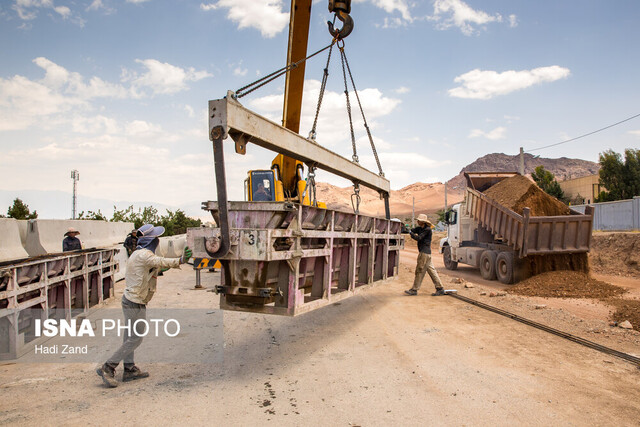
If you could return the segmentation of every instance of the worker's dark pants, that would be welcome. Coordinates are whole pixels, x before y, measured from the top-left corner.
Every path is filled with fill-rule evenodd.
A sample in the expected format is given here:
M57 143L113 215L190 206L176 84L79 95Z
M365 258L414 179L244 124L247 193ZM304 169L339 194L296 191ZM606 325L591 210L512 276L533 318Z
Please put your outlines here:
M122 306L124 315L125 325L130 325L129 330L123 330L123 343L119 349L111 356L106 364L114 368L123 360L125 368L129 368L134 366L134 352L142 342L143 338L142 334L145 332L145 322L138 322L137 326L134 331L134 325L137 320L146 320L146 306L142 304L138 304L130 301L123 296L122 301Z
M424 276L428 272L434 284L436 289L442 289L443 287L442 283L432 262L431 258L431 254L428 254L420 252L417 259L417 263L415 271L415 276L414 283L412 289L416 290L416 291L420 289Z

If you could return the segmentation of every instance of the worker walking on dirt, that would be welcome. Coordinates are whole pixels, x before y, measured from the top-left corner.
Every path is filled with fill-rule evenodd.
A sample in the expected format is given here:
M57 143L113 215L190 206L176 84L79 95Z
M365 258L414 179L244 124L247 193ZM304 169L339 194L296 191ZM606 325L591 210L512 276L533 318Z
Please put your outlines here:
M159 238L165 231L164 227L146 224L138 229L137 247L128 260L125 277L126 287L122 300L125 323L131 329L125 330L122 346L97 370L97 374L102 377L105 384L110 387L117 387L117 381L115 377L115 370L120 361L124 361L124 372L122 377L124 382L148 377L149 373L140 370L134 363L134 352L141 343L143 338L146 318L146 306L154 295L159 271L164 268L177 268L191 257L192 251L186 246L181 258L165 258L154 255L159 242ZM137 324L138 328L133 327L137 320L143 320Z
M417 219L418 226L410 231L411 238L417 241L418 245L419 253L415 270L415 276L414 283L412 288L404 291L407 295L417 295L426 272L428 272L435 286L436 292L431 295L436 296L445 295L442 283L433 265L431 258L432 224L425 214L420 214Z

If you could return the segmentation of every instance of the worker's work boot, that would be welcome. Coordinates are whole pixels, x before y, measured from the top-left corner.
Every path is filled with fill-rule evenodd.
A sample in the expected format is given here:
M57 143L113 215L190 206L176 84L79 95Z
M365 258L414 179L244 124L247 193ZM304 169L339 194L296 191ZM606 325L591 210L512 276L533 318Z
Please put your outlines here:
M123 382L126 382L138 379L146 378L149 377L149 373L144 371L141 371L137 366L133 365L132 367L125 367L123 375Z
M446 295L444 290L443 288L439 288L435 290L437 291L433 293L432 292L432 296L439 296Z
M411 296L416 296L418 292L414 289L408 289L410 290L405 290L404 293Z
M97 374L101 377L103 381L108 387L113 388L117 387L118 383L115 377L115 369L105 363L101 367L96 370Z

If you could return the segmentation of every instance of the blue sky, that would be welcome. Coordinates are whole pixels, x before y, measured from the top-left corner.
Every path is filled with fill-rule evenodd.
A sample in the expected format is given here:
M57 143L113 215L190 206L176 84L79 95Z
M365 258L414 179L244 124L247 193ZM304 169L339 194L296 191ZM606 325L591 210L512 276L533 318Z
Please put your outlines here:
M206 103L285 65L289 3L285 0L118 0L3 0L0 4L0 190L71 191L70 170L79 169L79 210L83 210L82 196L118 201L145 201L198 208L201 201L215 198L211 145L207 137ZM385 172L395 190L414 182L444 181L454 177L463 166L490 152L517 153L520 146L530 150L577 136L640 113L640 86L637 82L640 3L634 0L605 1L445 0L353 0L351 13L356 29L346 40L346 51ZM351 149L338 55L334 55L318 130L317 142L349 158ZM598 153L610 148L619 152L640 145L640 118L578 141L534 152L544 157L571 157L597 161ZM248 169L268 168L273 154L250 144L246 157L227 150L229 192L232 200L242 198L242 183ZM242 104L278 122L281 118L283 78L241 99ZM310 130L326 55L308 62L301 134ZM329 44L326 0L313 2L309 52ZM361 122L356 122L360 161L372 170L376 169ZM318 179L347 187L349 183L321 173ZM46 215L46 207L31 199L30 205Z

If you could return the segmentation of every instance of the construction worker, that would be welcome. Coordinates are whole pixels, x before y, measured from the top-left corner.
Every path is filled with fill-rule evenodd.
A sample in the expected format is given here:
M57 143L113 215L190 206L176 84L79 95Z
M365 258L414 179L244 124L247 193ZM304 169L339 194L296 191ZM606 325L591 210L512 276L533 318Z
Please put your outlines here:
M134 364L134 352L141 343L143 338L146 318L146 306L154 295L159 271L164 268L177 268L191 257L192 251L186 246L181 258L163 258L154 254L159 242L159 238L166 230L161 226L156 227L151 224L146 224L138 229L137 247L128 260L125 277L126 287L122 300L122 304L125 321L133 330L124 330L123 345L98 369L97 373L108 387L117 387L118 383L115 377L115 370L120 361L124 361L124 372L122 377L124 382L148 377L149 373L141 370ZM137 320L144 320L136 325L140 328L132 327Z
M433 225L425 214L420 214L417 219L418 226L410 231L410 237L418 242L419 253L415 270L415 276L414 283L412 288L404 291L406 295L416 296L420 287L426 272L428 272L435 286L436 292L432 293L432 296L436 296L445 295L444 288L436 270L433 265L431 258L431 252L432 230Z
M125 247L127 251L127 255L130 256L135 251L137 244L137 237L138 239L137 233L138 229L135 229L131 231L131 232L126 238L124 242L124 247Z
M65 234L64 233L65 238L63 240L63 252L81 250L82 246L81 241L76 237L81 233L71 226Z

